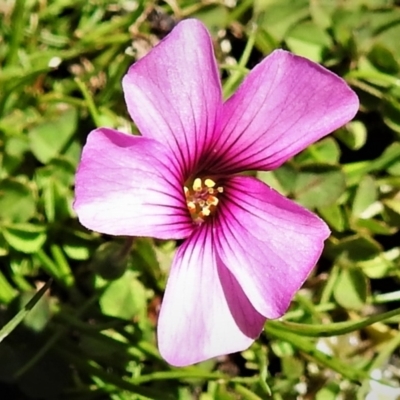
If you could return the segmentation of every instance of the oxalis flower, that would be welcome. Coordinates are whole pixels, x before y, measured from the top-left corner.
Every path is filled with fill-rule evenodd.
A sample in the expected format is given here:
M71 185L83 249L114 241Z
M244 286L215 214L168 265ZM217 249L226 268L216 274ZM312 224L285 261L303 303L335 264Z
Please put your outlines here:
M319 258L329 231L325 223L314 214L282 196L256 178L238 174L247 170L273 170L312 143L349 121L358 110L358 98L342 79L315 63L282 50L274 51L251 71L233 96L223 103L219 76L210 37L203 24L195 20L187 20L182 22L146 56L131 67L122 82L128 111L143 136L132 136L107 128L99 128L89 134L76 177L76 198L74 206L82 224L93 230L112 235L151 236L160 239L185 239L174 257L158 321L158 345L162 356L172 365L183 366L216 356L246 349L259 335L266 320L280 317L287 309L294 294L301 286Z

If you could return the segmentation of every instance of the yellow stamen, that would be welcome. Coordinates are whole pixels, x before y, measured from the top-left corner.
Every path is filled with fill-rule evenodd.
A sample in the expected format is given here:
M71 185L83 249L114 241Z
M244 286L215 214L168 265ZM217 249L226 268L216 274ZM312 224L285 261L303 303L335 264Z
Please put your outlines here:
M196 206L194 202L190 201L187 202L187 206L188 208L190 213L195 212L196 210Z
M207 178L204 182L205 185L209 188L213 188L216 184L212 179Z
M217 206L218 202L219 204L219 199L217 197L213 196L208 196L207 201L207 205Z
M205 207L203 207L202 212L201 212L203 216L209 216L211 211L210 210L207 206Z
M196 178L193 183L193 187L192 185L194 191L196 191L196 192L201 190L202 188L202 182L200 178Z
M220 199L218 199L219 194L223 192L223 187L217 186L217 184L212 178L195 178L189 186L184 186L184 192L188 209L189 212L194 223L199 224L203 223L205 219L214 214L219 203Z

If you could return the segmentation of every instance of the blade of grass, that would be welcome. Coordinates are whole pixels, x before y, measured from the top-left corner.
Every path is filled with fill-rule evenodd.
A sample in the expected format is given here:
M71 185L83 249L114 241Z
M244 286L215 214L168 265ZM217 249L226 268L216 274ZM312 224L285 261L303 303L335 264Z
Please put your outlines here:
M29 312L34 307L44 294L50 286L52 282L51 278L32 298L23 308L23 309L16 314L0 331L0 343L19 325Z
M34 356L19 369L14 375L14 379L18 379L34 366L61 338L65 334L69 331L69 327L67 326L58 329L37 352ZM80 316L84 314L98 299L101 295L107 286L106 284L102 289L98 291L90 298L75 312L75 316Z
M17 0L14 5L12 17L12 34L10 40L10 44L9 49L6 60L6 65L16 64L18 59L18 50L23 36L24 22L24 18L25 0Z

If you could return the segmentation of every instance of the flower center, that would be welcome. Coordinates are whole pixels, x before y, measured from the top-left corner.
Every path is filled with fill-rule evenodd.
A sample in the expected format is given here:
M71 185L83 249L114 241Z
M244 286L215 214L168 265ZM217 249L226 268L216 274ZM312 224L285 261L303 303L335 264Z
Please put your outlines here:
M223 192L223 187L217 187L216 182L209 178L202 179L197 177L190 186L184 186L184 191L188 209L194 222L199 223L204 222L205 218L213 214L214 213L219 202L218 195Z

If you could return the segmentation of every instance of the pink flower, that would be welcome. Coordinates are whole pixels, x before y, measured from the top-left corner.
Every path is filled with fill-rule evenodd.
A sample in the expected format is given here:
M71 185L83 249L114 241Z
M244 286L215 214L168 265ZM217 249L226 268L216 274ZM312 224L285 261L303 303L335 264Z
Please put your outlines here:
M200 21L188 20L182 22L146 56L131 67L122 82L128 111L143 136L131 136L106 128L100 128L90 133L83 152L76 179L76 198L74 206L82 224L93 230L112 235L149 236L161 239L184 239L175 256L166 289L158 324L158 343L161 354L171 365L184 366L212 357L245 349L259 336L266 319L278 318L286 311L295 292L300 288L319 258L329 231L325 223L314 214L282 196L256 178L237 174L247 170L273 170L311 144L352 119L358 108L358 98L342 79L317 64L282 50L276 50L253 69L233 96L223 103L218 71L209 34Z

